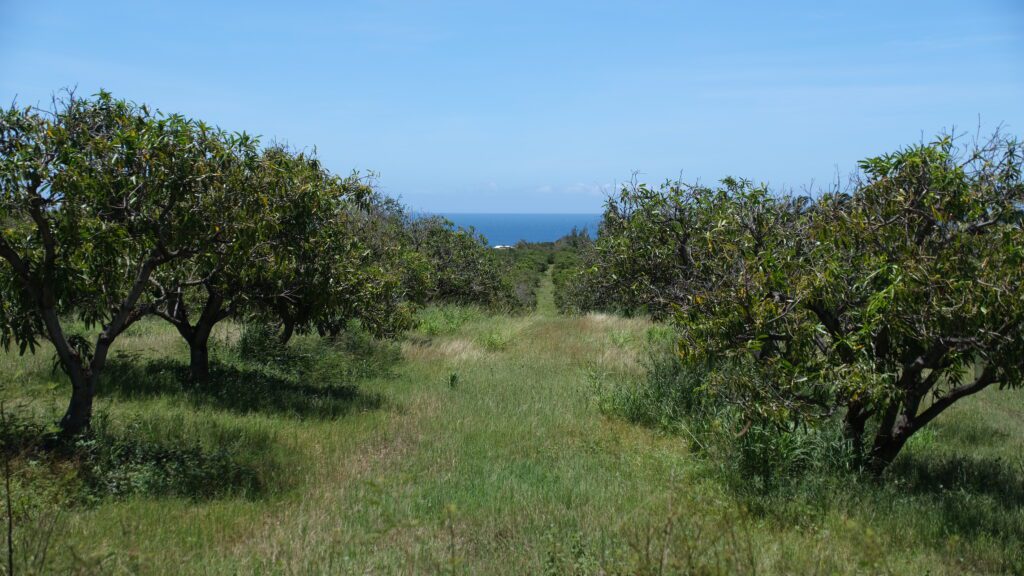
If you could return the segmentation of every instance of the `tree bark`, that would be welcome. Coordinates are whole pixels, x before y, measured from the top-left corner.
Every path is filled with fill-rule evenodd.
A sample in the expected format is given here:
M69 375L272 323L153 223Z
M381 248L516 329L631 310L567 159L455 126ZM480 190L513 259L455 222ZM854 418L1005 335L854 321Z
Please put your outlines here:
M193 381L200 382L207 382L210 376L209 371L209 357L208 338L198 338L190 343L190 377Z
M67 408L59 423L62 435L70 437L77 435L87 430L91 422L92 407L95 390L95 377L80 355L70 344L66 337L55 308L45 305L48 302L44 301L41 307L41 314L49 339L56 349L59 361L67 373L72 385L72 394Z
M194 382L203 383L209 381L209 348L208 341L212 326L206 327L200 325L194 328L185 323L175 325L179 333L188 344L190 353L189 374L189 379Z
M295 322L290 318L284 318L282 321L282 329L278 339L281 344L287 344L290 340L294 333Z
M220 310L220 299L216 303L217 314L208 314L204 311L200 321L192 331L192 336L188 339L190 350L190 377L193 381L201 383L208 382L210 377L209 340L214 324L227 315ZM208 306L207 310L212 310Z
M209 359L209 338L216 323L230 316L233 306L224 309L224 298L220 293L207 288L207 298L202 311L194 326L190 323L188 314L183 300L179 298L173 305L167 313L160 313L161 317L172 323L189 346L190 354L189 377L191 381L202 383L207 382L210 376Z
M69 371L72 386L72 392L69 404L65 413L59 423L62 435L69 437L76 436L86 431L90 427L96 384L96 379L93 375L84 373L82 369L73 369Z
M887 412L878 431L871 451L868 469L874 475L881 475L884 471L895 459L913 434L924 427L958 400L976 393L997 382L997 372L993 369L987 366L979 376L971 382L954 387L936 399L919 413L919 408L926 388L914 389L903 401L894 403ZM930 386L936 379L929 376L922 383Z
M905 403L903 399L896 399L891 402L884 412L867 458L867 469L872 475L879 476L892 462L916 428L913 427L912 418L907 416Z
M909 438L916 430L916 428L912 428L887 434L883 441L874 443L870 458L868 462L868 469L871 474L875 476L881 476L887 467L888 468L899 454Z

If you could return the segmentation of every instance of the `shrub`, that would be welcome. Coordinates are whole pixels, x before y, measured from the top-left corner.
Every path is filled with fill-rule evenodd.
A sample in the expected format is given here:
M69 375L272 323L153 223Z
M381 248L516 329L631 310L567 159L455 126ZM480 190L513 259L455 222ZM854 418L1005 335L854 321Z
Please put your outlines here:
M5 410L0 429L0 439L15 482L31 487L31 491L17 490L17 508L23 512L52 506L85 505L102 498L137 495L174 496L203 499L234 495L255 496L281 481L280 463L271 449L270 438L263 432L238 428L227 428L207 421L199 422L176 416L140 419L118 428L103 414L98 414L88 432L71 439L61 439L36 415L23 411Z
M308 371L308 379L322 386L350 386L358 380L374 377L385 374L396 364L401 361L401 350L399 345L392 341L379 339L366 329L359 320L350 320L345 329L327 343L318 343L314 361Z
M484 337L483 346L486 350L495 352L506 350L511 341L512 335L506 331L498 329L490 332Z

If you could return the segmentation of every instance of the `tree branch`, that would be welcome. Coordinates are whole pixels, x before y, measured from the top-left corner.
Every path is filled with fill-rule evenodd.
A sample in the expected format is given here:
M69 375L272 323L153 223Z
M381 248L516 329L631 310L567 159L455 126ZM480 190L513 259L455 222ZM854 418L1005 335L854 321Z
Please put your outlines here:
M923 427L951 405L962 398L977 393L997 381L997 370L991 367L986 367L981 374L970 384L962 385L954 388L944 395L935 400L925 411L915 417L915 424L917 428Z

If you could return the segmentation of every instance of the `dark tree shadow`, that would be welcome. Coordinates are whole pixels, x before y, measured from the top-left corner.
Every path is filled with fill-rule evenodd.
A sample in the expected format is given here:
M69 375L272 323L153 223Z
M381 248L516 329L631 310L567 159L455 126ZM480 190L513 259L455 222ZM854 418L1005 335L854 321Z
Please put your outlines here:
M312 381L302 374L285 374L266 367L227 364L215 362L211 364L209 381L201 384L191 381L188 375L188 367L185 363L162 359L145 362L137 359L111 361L106 369L98 393L124 398L140 398L160 396L180 396L196 406L208 406L244 414L251 413L275 414L303 418L334 419L354 412L379 409L385 405L383 395L365 393L353 384Z
M904 490L913 495L945 495L954 492L977 496L984 495L999 499L1005 506L1024 507L1024 466L1020 463L1015 464L1004 459L955 456L940 458L930 458L907 454L895 462L887 475L889 479L898 481L905 486Z
M53 432L52 421L28 410L5 411L0 424L0 452L12 477L19 478L19 486L41 495L40 503L86 505L100 498L140 495L185 497L195 500L207 500L230 496L254 499L290 486L281 452L276 451L272 435L265 431L246 427L226 426L214 421L202 421L198 426L185 429L176 421L153 416L138 416L115 427L104 414L96 414L89 430L73 439Z
M962 456L932 457L906 454L895 462L887 473L887 481L898 482L896 490L905 495L932 502L940 510L945 530L965 536L994 538L1024 549L1024 524L1021 520L1021 513L1024 508L1024 463L993 457L966 457Z
M751 514L786 527L807 526L837 511L844 515L858 516L879 532L893 531L889 535L897 540L903 537L898 531L907 531L908 546L927 546L944 555L973 554L971 546L996 544L1003 553L985 557L986 568L1001 572L1021 573L1024 568L1024 460L991 456L954 454L929 451L902 453L881 479L854 471L817 472L795 479L768 492L750 490L749 484L732 483L731 487ZM966 548L950 548L950 536L963 543Z

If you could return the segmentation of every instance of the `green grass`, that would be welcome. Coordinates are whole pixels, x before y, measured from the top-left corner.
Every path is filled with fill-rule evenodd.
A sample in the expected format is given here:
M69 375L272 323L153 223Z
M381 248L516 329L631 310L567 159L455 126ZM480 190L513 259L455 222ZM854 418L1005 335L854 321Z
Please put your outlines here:
M598 404L601 388L624 385L641 377L650 326L645 320L603 315L565 317L554 314L549 277L539 287L537 312L527 316L492 315L477 309L433 308L423 312L421 326L401 343L401 359L374 370L352 368L360 360L306 338L293 348L314 358L311 368L288 370L242 363L229 353L238 327L226 326L217 335L215 380L208 391L181 383L186 351L172 330L154 321L141 324L118 346L121 354L96 406L112 438L140 437L154 445L184 445L219 467L240 471L237 487L200 494L150 488L151 478L132 478L132 467L111 459L130 489L77 497L72 463L48 465L37 456L16 461L16 539L19 551L45 539L48 526L54 526L46 560L48 572L179 574L432 573L484 574L839 573L947 574L1024 571L1024 475L1024 403L1019 393L991 391L955 408L909 448L888 485L817 477L793 492L752 499L725 483L714 462L690 452L685 438L604 416ZM5 405L38 423L57 417L67 392L47 350L30 357L0 356ZM69 507L57 516L46 503L64 498Z

